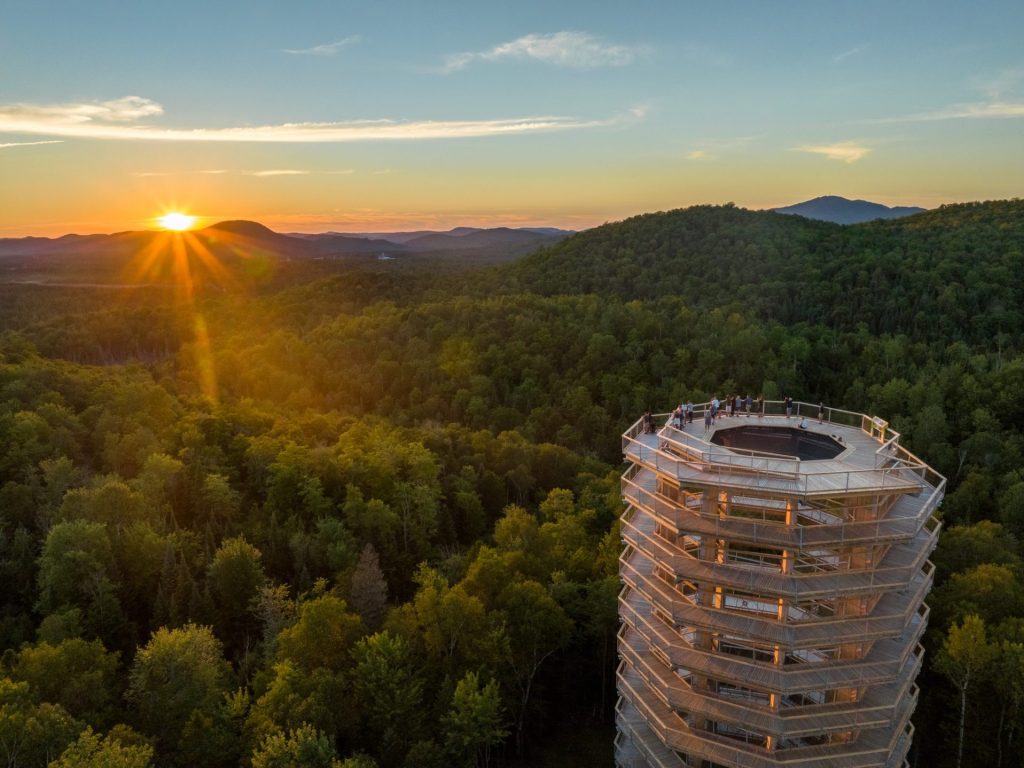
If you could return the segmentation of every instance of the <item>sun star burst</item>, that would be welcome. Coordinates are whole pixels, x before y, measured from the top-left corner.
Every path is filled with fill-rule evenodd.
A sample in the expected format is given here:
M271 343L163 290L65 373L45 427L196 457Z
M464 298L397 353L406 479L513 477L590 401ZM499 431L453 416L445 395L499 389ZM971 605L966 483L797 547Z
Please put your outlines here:
M157 218L157 221L163 229L174 231L185 231L191 229L196 221L196 217L179 212L169 212Z

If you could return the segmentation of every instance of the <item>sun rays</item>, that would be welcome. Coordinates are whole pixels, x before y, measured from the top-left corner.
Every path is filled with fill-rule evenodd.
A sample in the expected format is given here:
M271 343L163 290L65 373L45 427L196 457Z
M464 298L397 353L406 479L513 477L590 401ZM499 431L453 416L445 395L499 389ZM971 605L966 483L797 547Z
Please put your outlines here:
M214 340L200 304L201 293L209 290L228 291L241 290L244 286L230 267L233 262L242 262L265 254L259 244L242 235L222 230L192 230L199 217L177 211L171 211L154 218L163 230L151 233L147 243L126 267L128 282L139 284L144 283L170 286L175 292L179 306L188 316L193 335L190 351L198 374L197 386L204 396L215 402L218 397L217 366L213 350Z

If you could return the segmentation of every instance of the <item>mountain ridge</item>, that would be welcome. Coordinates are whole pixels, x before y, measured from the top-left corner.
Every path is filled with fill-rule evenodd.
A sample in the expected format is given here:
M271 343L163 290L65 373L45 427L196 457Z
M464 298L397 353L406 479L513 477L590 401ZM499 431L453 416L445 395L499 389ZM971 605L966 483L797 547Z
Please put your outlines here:
M492 228L458 227L445 231L424 230L402 233L279 233L258 222L249 220L225 220L188 233L209 246L223 246L226 240L240 238L243 246L262 248L290 258L356 255L393 255L458 250L477 250L483 248L500 248L519 255L539 246L550 244L572 233L567 230L496 227ZM79 235L72 233L50 238L46 237L0 238L0 256L31 256L64 253L73 254L107 249L116 252L144 247L171 234L162 230L130 230L116 233Z
M882 219L892 219L918 214L928 209L912 206L902 206L890 207L882 204L860 199L850 199L834 195L826 195L791 205L770 209L775 213L786 215L795 215L810 219L841 224L857 224Z

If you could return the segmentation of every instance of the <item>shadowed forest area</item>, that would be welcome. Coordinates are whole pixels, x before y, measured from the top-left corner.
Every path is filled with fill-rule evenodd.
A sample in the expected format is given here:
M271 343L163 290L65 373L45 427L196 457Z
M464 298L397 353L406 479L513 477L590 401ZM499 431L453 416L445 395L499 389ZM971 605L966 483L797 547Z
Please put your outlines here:
M659 411L731 391L816 401L889 419L905 445L949 478L937 563L912 765L954 766L963 714L965 765L1021 766L1024 691L1024 200L948 206L900 220L843 226L721 205L650 214L578 234L506 264L479 264L473 258L289 263L227 291L0 283L0 760L14 766L324 766L369 767L611 765L614 727L620 496L621 432L648 408Z

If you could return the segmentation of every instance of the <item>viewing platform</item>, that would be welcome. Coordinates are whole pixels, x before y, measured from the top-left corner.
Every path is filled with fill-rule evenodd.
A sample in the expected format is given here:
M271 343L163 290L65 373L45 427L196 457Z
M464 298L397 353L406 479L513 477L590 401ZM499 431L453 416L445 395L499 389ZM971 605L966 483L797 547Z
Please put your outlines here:
M898 444L899 435L883 420L832 408L825 408L822 423L818 421L816 405L794 401L792 416L786 417L782 402L765 402L766 413L725 416L720 411L709 431L705 430L703 417L710 403L695 405L694 421L679 429L668 424L671 414L655 414L658 425L656 433L644 433L642 418L622 436L625 459L660 472L673 473L680 481L709 482L736 489L767 490L772 489L808 496L842 493L913 492L945 481L922 461ZM734 430L749 432L784 429L799 431L835 442L842 450L832 459L803 459L798 456L718 444L714 440ZM766 432L763 443L777 445L776 433Z
M899 444L899 435L881 418L795 401L788 419L783 402L767 402L764 413L717 414L713 424L704 425L709 403L694 405L693 420L681 425L668 413L637 421L623 436L624 459L621 574L622 578L617 763L621 766L758 766L847 766L861 768L902 767L913 731L909 721L918 700L915 680L923 661L922 637L929 617L924 601L935 572L929 559L941 527L934 514L942 498L946 480Z

